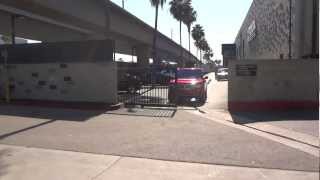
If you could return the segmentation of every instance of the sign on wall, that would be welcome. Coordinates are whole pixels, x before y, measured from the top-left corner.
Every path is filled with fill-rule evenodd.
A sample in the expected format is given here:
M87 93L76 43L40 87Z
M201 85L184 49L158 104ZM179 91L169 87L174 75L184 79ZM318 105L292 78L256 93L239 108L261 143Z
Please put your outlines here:
M247 41L249 42L253 40L256 36L256 24L255 20L253 20L247 30Z
M240 64L236 65L236 76L256 76L257 74L257 65L255 64L247 64L239 65Z

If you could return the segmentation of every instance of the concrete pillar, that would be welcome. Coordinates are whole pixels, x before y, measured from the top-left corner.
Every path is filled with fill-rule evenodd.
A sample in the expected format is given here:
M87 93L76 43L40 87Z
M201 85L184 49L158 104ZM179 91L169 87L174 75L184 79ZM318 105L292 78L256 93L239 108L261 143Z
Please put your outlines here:
M176 62L178 63L178 67L183 67L183 61L179 58L178 57Z
M140 45L135 47L136 50L137 62L138 63L140 67L145 67L149 66L150 51L150 47L146 45Z

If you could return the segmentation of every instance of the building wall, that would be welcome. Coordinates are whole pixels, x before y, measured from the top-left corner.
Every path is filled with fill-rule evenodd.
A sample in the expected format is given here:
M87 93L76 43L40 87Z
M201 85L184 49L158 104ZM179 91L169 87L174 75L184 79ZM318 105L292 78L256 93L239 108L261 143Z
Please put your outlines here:
M273 59L288 58L289 52L289 23L290 15L289 0L254 0L240 30L236 38L235 42L237 46L237 59ZM313 0L292 0L292 58L298 58L309 55L310 57L312 46L312 28ZM248 28L254 21L256 26L255 36L252 40L248 42ZM319 43L317 35L317 48Z
M297 9L299 10L301 15L298 17L296 23L301 23L298 25L294 24L294 35L297 37L296 42L294 47L295 49L296 47L295 52L302 57L307 57L311 55L312 53L312 42L315 38L316 41L315 48L317 52L318 55L319 53L319 0L305 0L303 1L299 0L297 4L297 5L302 8ZM312 1L315 1L317 9L315 12L316 12L316 20L315 37L314 39L313 36L313 28L312 30L313 24L313 6L314 2Z
M232 60L235 60L236 58L236 45L234 44L222 44L222 48L223 62L223 67L228 67L228 62Z
M11 98L19 100L41 100L52 101L75 102L87 102L100 103L113 104L117 103L117 66L115 62L97 62L93 63L67 63L63 64L57 63L27 64L10 64L8 67L8 76L11 92ZM3 63L0 66L0 97L4 98L5 94L4 86L5 76Z
M235 61L229 61L229 84L228 93L229 109L236 111L276 110L285 110L298 108L315 109L319 109L319 61L315 60L305 60L299 59L299 61L293 61L285 60L281 61L277 60L257 60ZM239 74L239 67L242 66L256 66L256 75L246 76Z

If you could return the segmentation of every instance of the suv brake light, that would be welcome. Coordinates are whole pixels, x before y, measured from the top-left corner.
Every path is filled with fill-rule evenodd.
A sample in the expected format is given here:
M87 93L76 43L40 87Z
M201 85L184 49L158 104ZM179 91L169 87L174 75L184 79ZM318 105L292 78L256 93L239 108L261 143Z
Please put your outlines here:
M178 79L177 82L179 84L190 84L194 85L199 83L203 83L205 81L202 79Z

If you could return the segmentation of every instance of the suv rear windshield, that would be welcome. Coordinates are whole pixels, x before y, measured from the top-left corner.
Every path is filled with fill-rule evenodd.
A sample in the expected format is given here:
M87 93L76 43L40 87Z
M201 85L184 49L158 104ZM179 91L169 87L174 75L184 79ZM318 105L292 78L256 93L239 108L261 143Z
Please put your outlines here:
M224 69L218 69L218 73L224 72L228 72L228 69L226 68L222 68Z
M194 70L190 69L188 70L178 70L177 73L177 77L180 78L201 78L202 74L202 71L197 69L198 70Z

